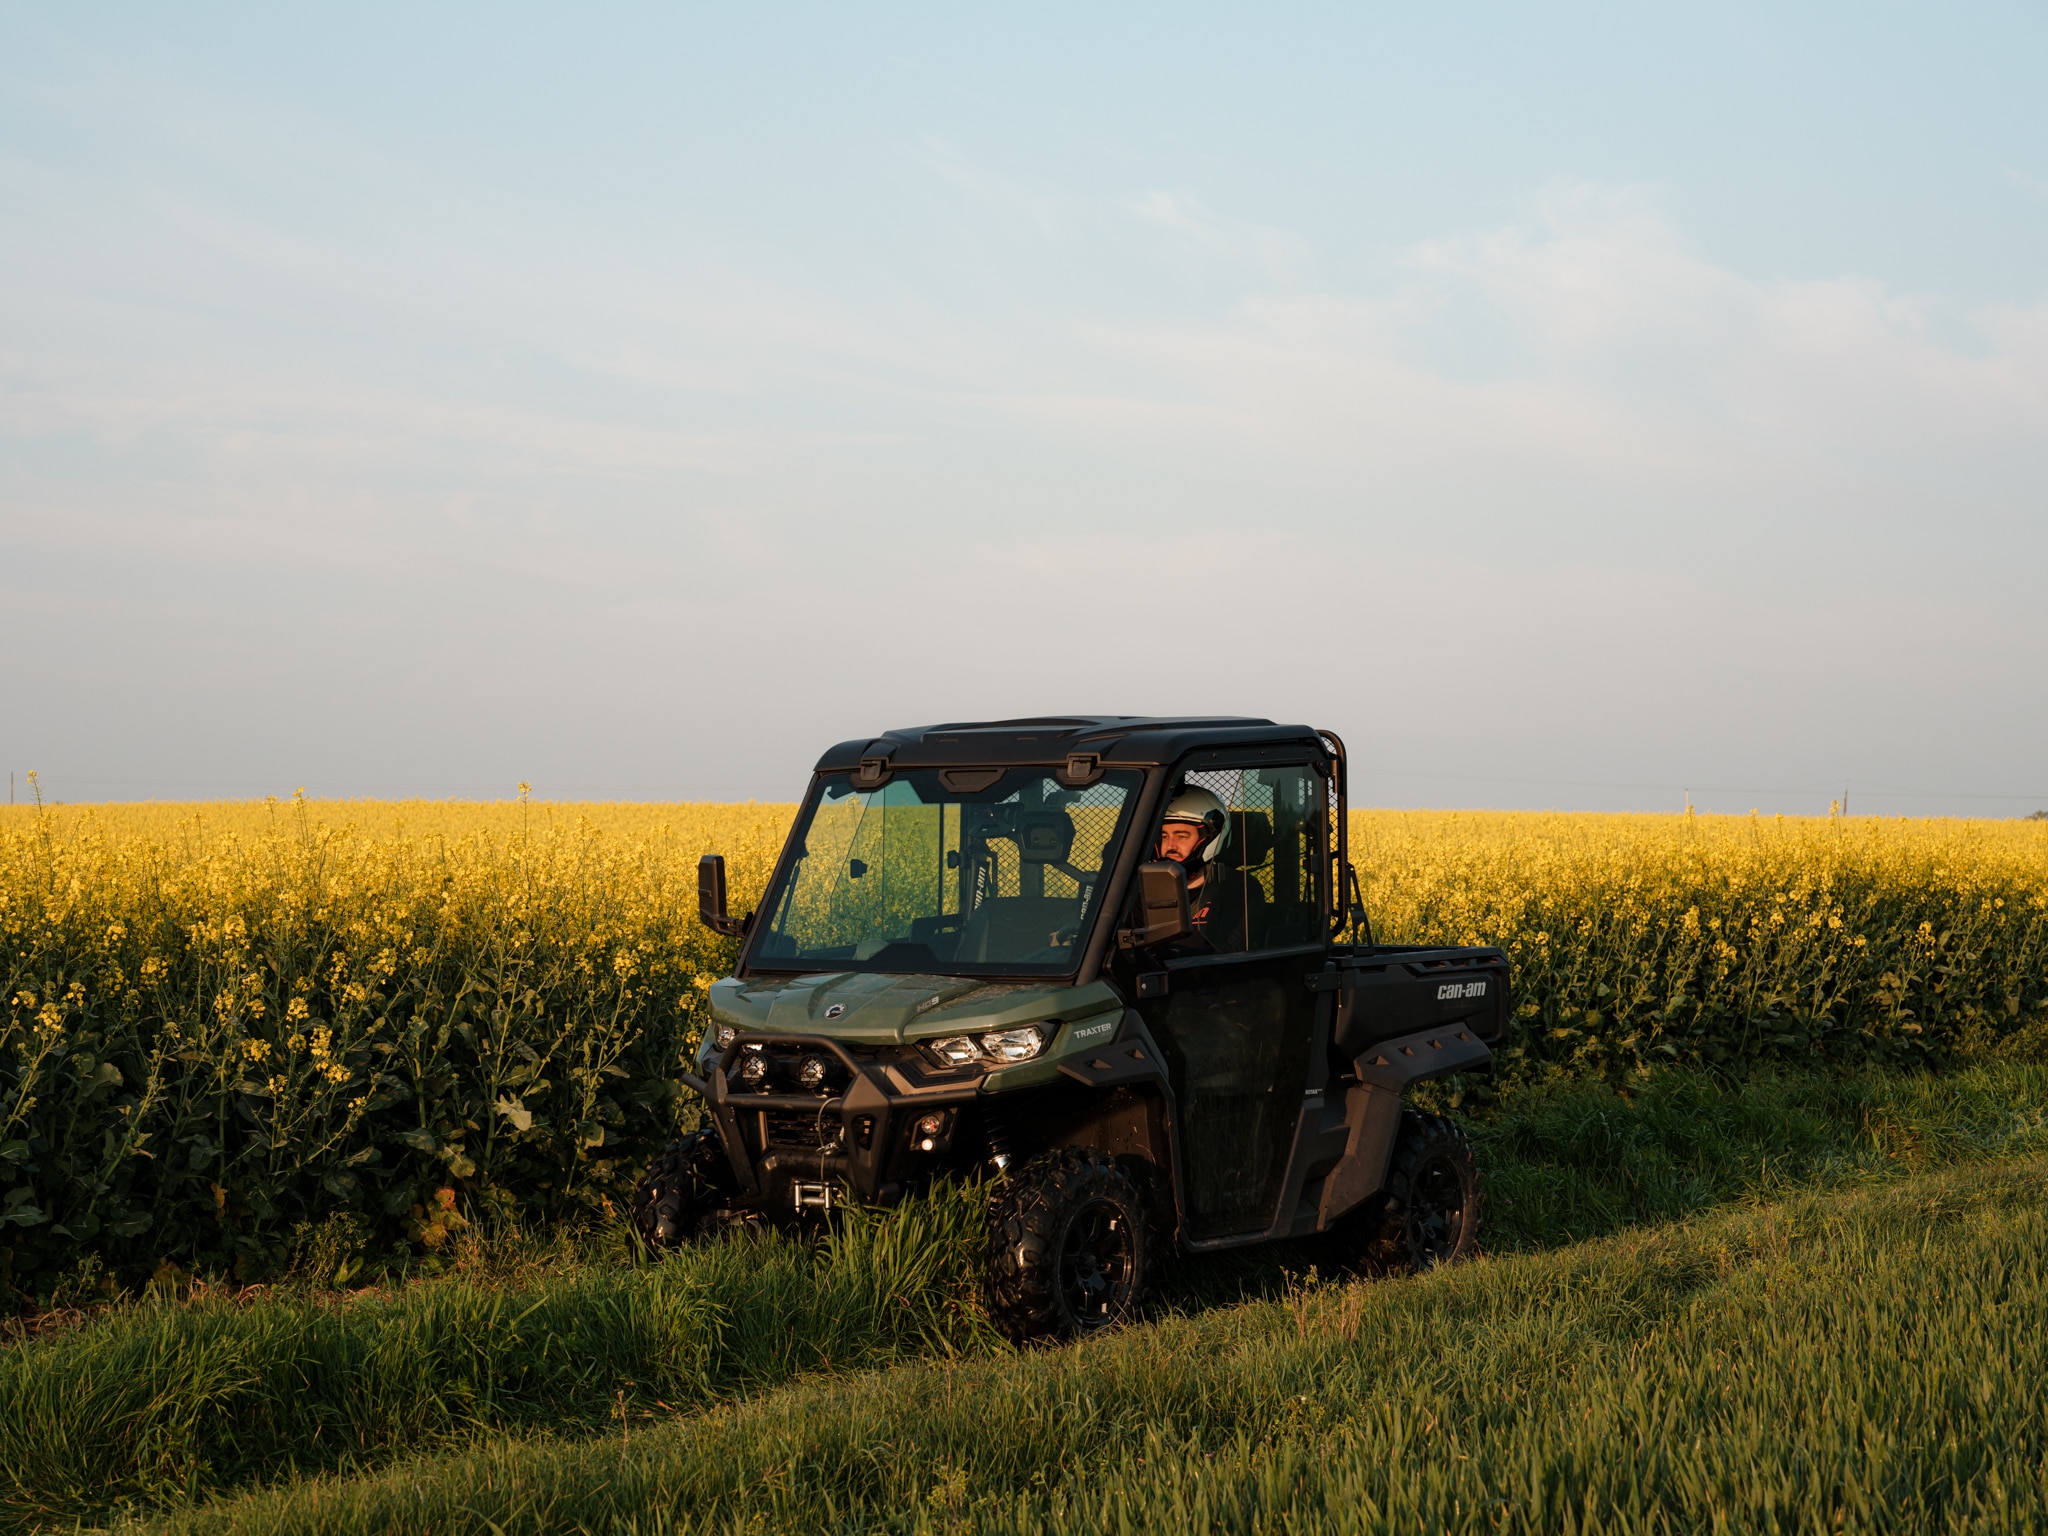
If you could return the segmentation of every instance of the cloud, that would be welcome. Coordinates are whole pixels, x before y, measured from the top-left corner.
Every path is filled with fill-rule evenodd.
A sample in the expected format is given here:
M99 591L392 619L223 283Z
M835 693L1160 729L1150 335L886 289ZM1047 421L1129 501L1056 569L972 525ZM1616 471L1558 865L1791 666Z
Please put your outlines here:
M1070 419L1122 436L1143 433L1162 455L1194 451L1206 468L1230 458L1276 466L1293 483L1419 513L1495 508L1486 520L1603 504L1653 520L1666 508L1743 523L1760 507L1781 516L1861 505L1869 514L1957 513L1929 496L1943 474L1967 473L1977 507L2010 504L2048 474L2048 304L1962 312L1853 274L1825 281L1748 277L1708 260L1641 191L1569 187L1536 200L1528 216L1498 228L1421 242L1403 253L1389 282L1369 292L1249 287L1222 313L1145 326L1101 326L1089 341L1148 376L1137 396L1148 408L1077 409Z
M79 762L131 752L121 721L221 718L179 702L233 697L238 665L280 694L303 672L332 694L281 723L172 742L191 762L288 761L293 741L320 743L330 787L404 787L330 722L402 711L445 783L498 782L478 754L602 793L578 746L588 720L630 721L700 793L770 792L717 756L704 710L766 763L887 720L1087 707L1303 713L1378 745L1373 761L1438 773L1509 741L1530 772L1588 779L1671 772L1687 752L1835 769L1830 743L1856 742L1872 778L1929 782L1887 710L1901 689L1929 705L2033 687L2048 651L2030 574L2048 557L2048 302L1969 309L1850 273L1819 281L1739 272L1696 246L1648 188L1550 187L1493 227L1447 231L1346 282L1305 236L1237 218L1184 191L1097 197L1021 186L937 145L924 158L1004 303L967 302L924 277L937 258L906 240L894 289L716 249L650 250L572 232L426 226L405 252L340 249L180 203L132 213L129 243L0 240L0 522L17 557L6 598L36 616L3 713L70 742ZM1498 739L1438 745L1404 735L1446 677L1493 690ZM2040 727L1990 708L1953 728L1992 767L2039 759ZM1170 636L1238 625L1187 667L1126 668ZM773 686L727 687L696 658L715 658ZM1731 760L1717 782L1783 782Z
M953 188L966 194L977 206L1008 223L1020 225L1045 242L1064 243L1076 235L1078 201L1060 190L1029 186L977 162L943 139L927 138L917 147L916 159Z
M2007 166L2002 173L2008 183L2030 197L2039 200L2048 201L2048 179L2012 168Z
M1316 269L1317 255L1312 242L1283 229L1218 215L1192 194L1153 189L1125 203L1126 211L1146 225L1171 237L1177 252L1250 275L1269 288L1294 289L1306 284Z

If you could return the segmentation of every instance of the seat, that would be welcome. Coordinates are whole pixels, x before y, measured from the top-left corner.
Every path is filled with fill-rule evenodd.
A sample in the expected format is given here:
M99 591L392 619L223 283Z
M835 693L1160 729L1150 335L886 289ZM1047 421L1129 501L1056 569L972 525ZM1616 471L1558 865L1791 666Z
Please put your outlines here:
M1030 962L1041 958L1039 951L1060 948L1059 933L1070 933L1079 916L1079 900L1075 897L1038 897L1016 896L989 899L970 916L953 957L956 961L977 963Z
M1275 846L1271 820L1266 813L1254 810L1231 811L1231 834L1220 862L1230 874L1244 904L1246 952L1268 947L1271 912L1259 872L1269 867Z

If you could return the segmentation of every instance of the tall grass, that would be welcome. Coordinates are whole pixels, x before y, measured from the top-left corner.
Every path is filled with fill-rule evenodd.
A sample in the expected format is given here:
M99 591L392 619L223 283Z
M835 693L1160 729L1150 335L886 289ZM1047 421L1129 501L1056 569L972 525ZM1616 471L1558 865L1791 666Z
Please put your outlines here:
M881 1217L857 1216L820 1247L742 1236L634 1269L600 1247L499 1243L456 1272L389 1293L346 1298L288 1291L239 1302L140 1303L79 1329L0 1351L0 1522L92 1515L115 1505L157 1509L270 1480L325 1471L360 1471L493 1433L576 1426L637 1432L649 1416L694 1411L810 1373L842 1373L915 1358L967 1358L997 1348L978 1312L981 1227L977 1192L955 1189ZM1931 1167L2044 1149L2048 1069L1998 1064L1936 1080L1881 1075L1758 1082L1732 1093L1701 1073L1667 1072L1628 1095L1600 1083L1528 1087L1475 1123L1493 1197L1492 1248L1527 1251L1809 1184L1870 1184ZM1182 1263L1170 1275L1153 1313L1166 1319L1289 1294L1330 1264L1315 1243Z
M1492 1251L1525 1251L1698 1214L1730 1201L1766 1199L1801 1189L1840 1187L1982 1159L2048 1152L2048 1063L1988 1062L1940 1074L1866 1069L1848 1074L1788 1073L1754 1076L1736 1085L1703 1070L1652 1071L1621 1085L1575 1079L1518 1085L1468 1121L1488 1188L1485 1241Z
M570 1253L526 1254L511 1275L459 1273L383 1294L291 1295L124 1307L82 1329L0 1351L0 1521L16 1526L95 1515L120 1506L162 1506L290 1473L363 1468L486 1432L631 1422L653 1413L693 1410L809 1372L857 1370L908 1358L959 1355L995 1340L978 1309L974 1281L982 1232L979 1197L956 1188L880 1217L855 1214L817 1245L747 1232L637 1268Z
M1517 1532L2029 1530L2048 1523L2048 1164L2025 1160L1933 1174L1883 1190L1807 1196L1554 1252L1511 1256L1408 1281L1323 1288L1183 1318L1062 1351L980 1357L814 1382L658 1427L583 1437L505 1439L358 1479L313 1479L180 1515L171 1530L257 1536L337 1531L924 1532Z

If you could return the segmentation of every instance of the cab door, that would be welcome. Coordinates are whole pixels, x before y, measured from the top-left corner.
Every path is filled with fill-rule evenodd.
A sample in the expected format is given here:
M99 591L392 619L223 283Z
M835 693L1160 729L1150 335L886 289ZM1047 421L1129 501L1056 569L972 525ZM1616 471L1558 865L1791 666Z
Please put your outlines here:
M1182 782L1214 791L1227 807L1229 833L1221 858L1209 865L1195 906L1230 907L1230 921L1212 921L1194 952L1139 958L1138 1010L1161 1049L1176 1096L1184 1229L1198 1243L1264 1232L1275 1219L1307 1081L1316 1002L1309 981L1329 959L1323 890L1326 782L1316 763L1301 761L1184 768Z

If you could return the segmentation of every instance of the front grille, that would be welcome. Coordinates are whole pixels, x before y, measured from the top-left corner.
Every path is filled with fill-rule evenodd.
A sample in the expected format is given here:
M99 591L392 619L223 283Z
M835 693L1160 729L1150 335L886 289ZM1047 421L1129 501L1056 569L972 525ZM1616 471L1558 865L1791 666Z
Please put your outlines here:
M841 1138L842 1128L837 1112L815 1113L766 1110L767 1145L820 1150L831 1147Z

